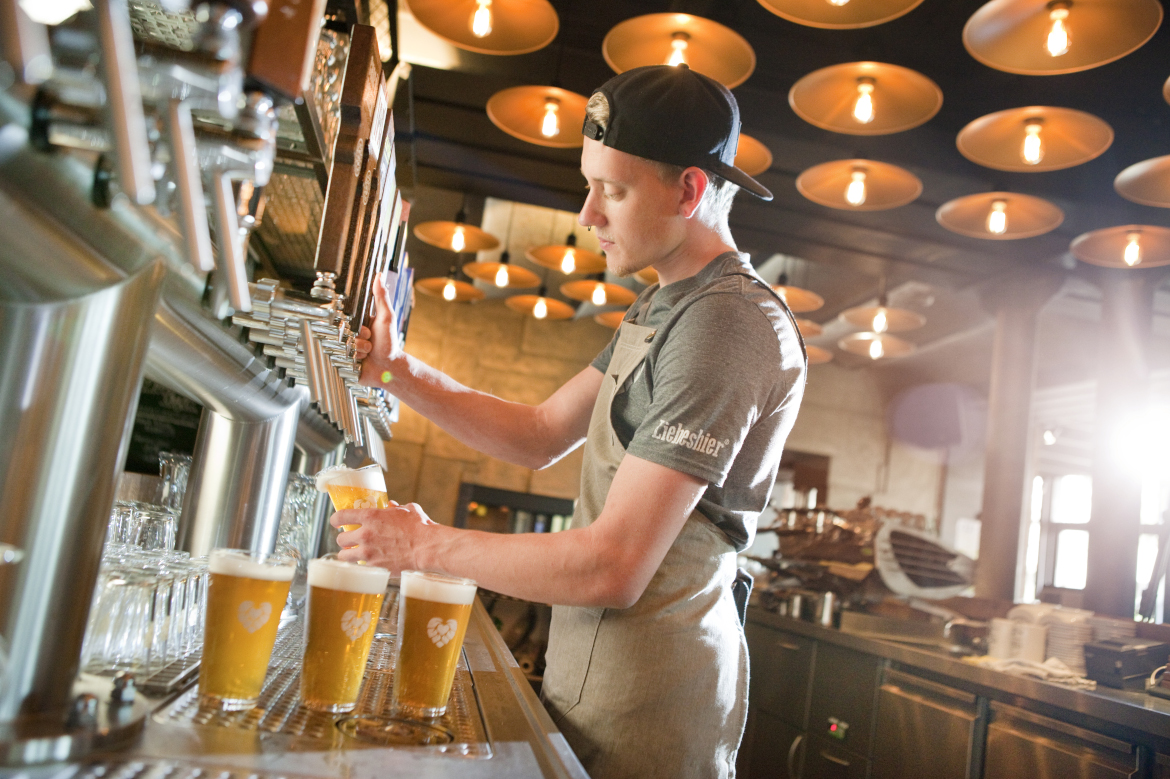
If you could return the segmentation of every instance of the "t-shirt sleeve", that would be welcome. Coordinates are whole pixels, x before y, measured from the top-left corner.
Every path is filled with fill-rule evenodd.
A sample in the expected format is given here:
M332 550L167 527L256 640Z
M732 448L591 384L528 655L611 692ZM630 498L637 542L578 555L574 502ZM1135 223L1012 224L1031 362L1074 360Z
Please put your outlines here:
M617 334L616 330L614 336L603 350L594 359L590 364L600 372L605 374L611 361L617 339Z
M693 302L674 325L649 371L652 398L649 411L626 448L630 454L703 479L721 488L751 427L764 414L770 413L769 399L774 397L780 371L779 339L767 317L752 302L734 294L711 294Z

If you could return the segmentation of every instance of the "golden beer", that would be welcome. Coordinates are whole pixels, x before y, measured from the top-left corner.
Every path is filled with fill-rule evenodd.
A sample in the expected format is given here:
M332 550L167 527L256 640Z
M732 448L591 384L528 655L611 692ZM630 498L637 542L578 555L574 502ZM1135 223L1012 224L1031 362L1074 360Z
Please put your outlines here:
M389 578L389 571L372 566L344 562L329 558L310 560L308 567L309 596L301 690L302 702L308 707L320 711L343 712L352 710L355 706Z
M204 701L228 710L250 709L258 699L274 644L281 614L287 598L295 568L294 561L281 557L262 558L241 550L215 549L209 557L210 580L208 586L203 649L199 679L199 695Z
M395 670L392 698L392 707L395 713L412 717L435 717L445 713L454 678L457 661L466 631L477 586L472 580L419 571L403 571L401 579Z
M357 508L388 508L389 500L383 474L379 466L375 464L358 469L351 469L344 466L336 466L323 470L316 475L316 486L319 491L328 492L336 511ZM356 529L360 525L343 525L340 530L347 531Z

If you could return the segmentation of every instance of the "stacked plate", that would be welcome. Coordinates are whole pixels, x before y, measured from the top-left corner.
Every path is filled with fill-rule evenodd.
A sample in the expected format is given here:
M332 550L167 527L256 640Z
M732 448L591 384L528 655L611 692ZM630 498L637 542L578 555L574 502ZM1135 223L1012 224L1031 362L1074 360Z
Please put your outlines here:
M1091 616L1088 621L1093 628L1093 641L1099 641L1113 639L1135 638L1137 623L1133 620L1127 620L1104 616Z
M1058 658L1072 671L1081 677L1086 673L1083 648L1085 643L1094 641L1094 627L1090 620L1094 616L1093 612L1075 609L1055 608L1040 618L1040 623L1048 626L1047 658Z

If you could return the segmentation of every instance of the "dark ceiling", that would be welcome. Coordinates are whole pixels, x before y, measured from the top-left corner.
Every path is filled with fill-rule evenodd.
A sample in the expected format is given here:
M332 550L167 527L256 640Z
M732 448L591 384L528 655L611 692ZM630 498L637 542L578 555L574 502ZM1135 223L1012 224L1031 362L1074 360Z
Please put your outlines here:
M794 24L770 13L755 0L552 0L561 20L560 34L548 48L525 56L497 57L461 52L458 68L446 71L415 66L409 88L400 88L395 106L399 184L407 190L429 187L577 211L584 200L583 182L578 170L579 152L551 150L514 139L495 127L486 116L485 103L496 90L523 84L554 84L586 95L613 74L600 53L603 36L619 21L643 14L676 10L705 16L735 29L753 45L759 62L752 76L733 91L740 103L744 131L767 144L775 158L771 169L758 178L776 195L769 204L741 194L732 213L732 230L741 248L759 264L777 252L804 259L792 265L793 281L823 294L827 306L810 317L824 323L845 308L873 297L884 274L891 289L911 279L952 291L968 290L989 278L1046 265L1073 269L1068 243L1083 231L1120 224L1170 225L1165 211L1128 202L1113 191L1112 178L1131 163L1170 153L1170 108L1160 92L1170 72L1170 32L1165 24L1145 46L1116 62L1078 74L1038 77L1013 75L982 66L967 53L961 40L963 26L982 0L927 0L909 14L886 24L859 30L822 30ZM925 125L905 132L871 138L836 134L805 123L789 107L786 95L796 80L819 67L858 60L888 62L915 69L937 82L945 95L941 111ZM966 123L989 112L1027 105L1052 105L1086 110L1110 123L1117 137L1107 152L1089 163L1061 172L1005 174L970 163L956 150L955 136ZM816 163L862 156L903 166L921 178L925 190L913 204L887 211L850 213L819 206L801 197L794 185L797 174ZM997 242L961 237L940 227L933 218L936 208L954 197L996 188L1048 198L1066 212L1060 229L1039 238ZM1075 18L1069 21L1075 46Z

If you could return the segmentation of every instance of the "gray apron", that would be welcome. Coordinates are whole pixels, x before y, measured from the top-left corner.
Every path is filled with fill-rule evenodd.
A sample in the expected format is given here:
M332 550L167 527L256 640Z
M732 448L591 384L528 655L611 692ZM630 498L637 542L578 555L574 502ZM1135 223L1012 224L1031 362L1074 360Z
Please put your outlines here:
M734 777L734 764L747 713L748 653L732 592L737 570L735 549L705 516L692 512L639 601L629 609L554 607L542 695L551 715L593 779L704 779ZM655 330L623 321L615 349L594 408L585 445L581 492L571 525L576 529L590 525L600 514L625 450L610 425L611 400L644 359L655 336Z

